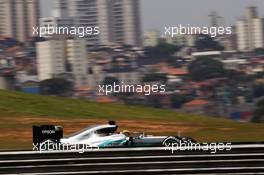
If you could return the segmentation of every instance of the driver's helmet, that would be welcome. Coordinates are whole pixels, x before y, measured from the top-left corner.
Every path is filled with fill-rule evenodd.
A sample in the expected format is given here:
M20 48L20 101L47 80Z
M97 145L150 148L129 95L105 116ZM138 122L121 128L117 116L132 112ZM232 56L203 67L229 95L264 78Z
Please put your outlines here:
M124 130L121 132L127 136L131 135L130 134L130 131L128 130Z

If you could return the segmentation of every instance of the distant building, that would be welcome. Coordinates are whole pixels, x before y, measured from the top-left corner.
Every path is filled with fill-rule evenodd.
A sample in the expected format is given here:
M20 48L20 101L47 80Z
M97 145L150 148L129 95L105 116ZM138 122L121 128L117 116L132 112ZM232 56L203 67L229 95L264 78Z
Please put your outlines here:
M0 88L1 90L5 90L9 89L9 83L5 77L1 76L0 77Z
M237 42L239 52L240 51L251 51L257 48L264 48L264 21L262 18L258 18L257 10L256 7L248 7L246 11L246 15L244 19L239 19L236 24Z
M39 26L38 25L40 8L39 10L39 0L1 0L0 7L0 35L5 35L3 36L14 38L22 42L26 41L28 38L33 37L33 27Z
M159 41L160 34L159 31L148 31L145 33L144 40L144 46L147 47L153 47L157 45L158 45Z
M85 40L77 40L69 39L61 40L50 39L52 40L37 43L37 57L38 73L38 77L40 81L56 77L59 77L63 75L70 75L73 79L76 87L86 85L87 67L87 56L86 49Z
M37 81L27 81L20 84L20 89L22 92L34 94L38 94L40 93L39 82Z
M191 56L192 56L192 60L194 60L201 57L212 57L210 58L221 60L223 52L221 51L207 51L203 52L193 52Z
M253 20L253 24L254 30L253 28L254 37L253 35L254 43L254 48L264 48L264 19L262 18L257 18Z
M224 66L226 69L239 70L240 67L244 65L248 65L250 63L245 59L241 59L233 58L229 58L231 59L221 60L221 61L224 65Z
M136 84L140 83L141 77L140 72L136 69L124 69L120 70L110 70L105 72L104 74L104 78L108 76L112 77L116 77L120 82L122 82L126 84Z
M56 75L61 74L65 72L65 62L64 58L65 58L64 46L64 42L59 40L49 40L51 41L38 42L37 45L37 57L38 73L38 77L40 81L47 79L53 78Z
M73 18L76 26L91 26L93 27L98 26L100 30L100 35L93 35L86 38L88 45L92 45L96 44L101 45L108 45L114 43L124 44L128 45L137 46L142 46L141 35L140 7L139 0L85 0L81 1L77 0L54 0L54 7L56 15L62 17L66 17L66 15Z
M93 86L97 86L103 82L106 77L114 77L116 78L121 82L125 84L135 84L140 83L141 79L141 75L140 71L136 68L115 68L106 70L100 65L94 65L93 68L93 74L89 75L88 79L89 83L89 85Z
M219 16L218 12L217 11L213 11L209 14L210 20L210 25L213 27L218 27L224 24L221 23L223 23L222 20L223 17Z
M41 18L40 21L40 25L41 27L45 27L50 34L46 33L43 37L48 37L46 38L52 37L53 34L52 33L56 34L55 31L55 29L60 27L62 28L67 27L69 28L74 25L74 20L72 18L66 17L44 17L46 18ZM49 28L49 32L48 30Z
M68 6L68 0L53 0L53 17L55 17L64 18L69 16L68 8L69 4Z
M195 46L196 38L197 40L197 35L182 35L178 34L177 36L173 37L166 37L166 42L170 44L181 46L184 46L191 47Z
M217 40L223 47L224 45L224 49L227 51L232 51L237 50L237 35L234 33L233 33L229 35L223 35L217 38Z
M15 80L16 78L16 83L19 84L30 81L37 82L38 82L38 76L36 75L28 75L26 71L17 71L16 73Z
M211 105L209 101L200 99L196 99L194 100L184 104L182 109L187 112L199 114L207 114L208 111Z
M237 50L237 39L235 34L232 34L228 36L225 36L225 38L223 42L223 45L226 51L227 50L231 51L233 50Z
M71 40L67 40L66 47L66 72L71 74L72 72L76 87L77 86L83 86L87 84L87 74L88 70L87 65L88 63L87 58L87 54L85 40L75 40L69 39Z

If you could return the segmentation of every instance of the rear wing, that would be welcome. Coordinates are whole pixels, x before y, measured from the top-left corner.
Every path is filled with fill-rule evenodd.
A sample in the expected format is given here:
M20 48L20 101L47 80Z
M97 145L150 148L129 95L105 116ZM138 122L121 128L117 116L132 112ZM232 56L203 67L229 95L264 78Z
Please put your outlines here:
M33 143L36 144L34 145L39 144L47 140L51 140L57 142L61 141L60 140L63 136L63 128L62 126L48 125L34 125L33 127L32 125L33 133Z

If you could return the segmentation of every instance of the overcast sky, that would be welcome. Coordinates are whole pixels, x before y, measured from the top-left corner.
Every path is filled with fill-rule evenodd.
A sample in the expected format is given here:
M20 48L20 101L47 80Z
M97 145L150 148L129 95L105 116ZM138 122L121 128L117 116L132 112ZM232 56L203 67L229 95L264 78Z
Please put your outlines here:
M239 17L243 16L245 12L245 8L248 6L257 6L260 16L264 17L264 0L141 0L141 12L143 28L145 30L153 29L157 29L161 30L166 26L184 24L189 24L193 26L199 25L200 26L209 24L209 19L208 14L213 10L217 11L220 15L224 17L225 24L230 25L234 24L235 20ZM42 0L42 16L48 16L51 14L52 0Z

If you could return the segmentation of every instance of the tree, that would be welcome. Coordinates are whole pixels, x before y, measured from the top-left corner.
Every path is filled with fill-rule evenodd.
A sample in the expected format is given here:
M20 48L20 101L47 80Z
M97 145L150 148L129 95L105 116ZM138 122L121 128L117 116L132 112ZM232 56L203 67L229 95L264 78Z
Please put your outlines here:
M254 122L263 123L264 121L264 100L262 100L257 103L257 108L254 112L254 116L252 120Z
M162 98L159 96L149 95L151 96L147 96L146 99L146 105L151 107L158 108L162 108L163 107L162 102Z
M172 66L176 68L181 68L183 63L184 63L182 58L174 56L170 56L166 57L166 62Z
M212 37L208 35L200 35L197 39L195 43L195 48L199 51L204 51L215 50L220 51L224 50L224 47L221 45L216 41L214 41Z
M195 81L200 81L213 78L224 77L226 72L223 65L220 61L206 57L199 57L190 64L189 69L190 74L192 79Z
M103 81L103 85L114 85L114 83L117 84L119 84L119 80L115 77L109 76L107 78L106 76L104 80Z
M179 51L180 47L178 46L166 43L161 43L156 46L154 47L148 47L146 48L146 52L148 55L161 56L169 56L178 51Z
M44 95L64 95L68 93L72 92L73 88L73 86L72 82L69 81L62 78L52 78L54 79L49 79L41 81L40 84L40 93Z
M191 100L190 99L190 98L184 95L176 94L172 96L171 97L171 106L174 108L181 108L183 104Z
M264 96L264 85L260 84L255 84L253 87L253 96L257 98L263 96Z
M147 74L143 77L142 81L145 82L160 82L165 83L167 82L167 78L166 74L157 73L153 73L151 74Z
M254 50L254 53L257 55L264 55L264 48L258 48Z
M252 81L252 78L255 78L251 75L248 75L241 71L235 70L229 70L231 69L225 71L226 73L226 77L231 80L233 80L239 82L247 82Z

